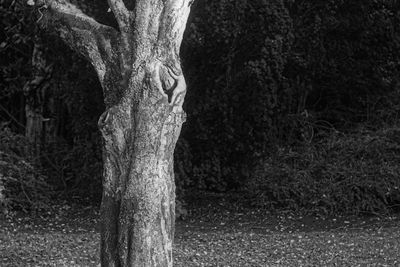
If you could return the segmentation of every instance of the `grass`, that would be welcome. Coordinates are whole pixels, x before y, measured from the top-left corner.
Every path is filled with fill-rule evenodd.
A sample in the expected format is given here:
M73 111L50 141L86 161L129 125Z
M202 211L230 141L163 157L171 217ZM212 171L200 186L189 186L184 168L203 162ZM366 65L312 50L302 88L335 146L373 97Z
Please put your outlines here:
M294 214L288 211L273 213L252 209L245 209L232 204L231 200L219 196L215 198L205 198L197 202L195 207L190 207L188 218L178 221L174 247L175 265L180 267L201 266L400 266L400 220L396 214L386 218L372 217L367 218L357 217L329 217ZM55 206L52 212L37 217L17 216L5 218L0 222L0 266L98 266L98 247L99 235L96 225L98 218L97 208L64 204Z

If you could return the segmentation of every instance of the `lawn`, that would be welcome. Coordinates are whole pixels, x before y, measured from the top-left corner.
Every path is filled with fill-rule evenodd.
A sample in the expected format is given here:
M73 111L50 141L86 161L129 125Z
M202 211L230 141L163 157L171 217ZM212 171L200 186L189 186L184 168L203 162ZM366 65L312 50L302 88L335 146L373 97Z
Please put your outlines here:
M384 217L365 217L306 215L295 214L289 211L283 211L272 213L259 210L238 208L225 199L220 198L204 202L198 202L194 207L190 207L188 217L177 222L174 253L175 266L187 267L194 266L400 266L400 220L398 214ZM98 250L99 235L97 227L98 217L98 208L90 206L64 204L55 205L51 212L33 217L18 215L1 219L0 224L0 266L98 266Z

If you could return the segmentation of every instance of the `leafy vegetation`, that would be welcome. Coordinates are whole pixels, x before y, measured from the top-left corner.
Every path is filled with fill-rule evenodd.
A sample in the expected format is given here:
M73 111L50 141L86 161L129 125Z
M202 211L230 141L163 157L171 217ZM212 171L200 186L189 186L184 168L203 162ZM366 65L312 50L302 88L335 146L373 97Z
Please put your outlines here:
M185 192L199 190L225 192L246 190L254 205L268 209L283 208L319 210L323 212L388 212L399 205L398 126L400 95L400 7L398 1L379 0L361 1L310 1L288 0L259 1L239 0L197 0L194 4L182 47L182 59L189 88L185 104L188 118L175 152L175 174L180 208L185 213L184 204ZM47 196L89 196L97 202L101 195L101 139L97 129L97 120L104 108L101 88L90 66L71 52L51 34L38 34L34 26L37 19L24 1L0 0L0 55L2 59L0 66L0 120L2 124L0 149L1 161L0 200L3 204L29 210L34 206L41 207ZM44 48L46 61L50 69L48 102L43 110L43 117L53 122L55 126L51 135L56 138L39 143L40 155L34 158L22 148L23 144L29 146L24 138L26 122L25 109L28 97L23 86L33 78L31 62L34 44L39 42ZM107 13L106 1L84 0L74 2L101 22L111 25L116 23L111 13ZM43 90L35 93L43 96Z
M240 1L224 0L222 1L201 1L193 8L192 17L183 46L182 55L190 90L187 95L186 108L188 115L187 130L181 135L189 144L192 154L193 169L189 179L193 179L198 187L222 191L240 186L247 176L247 169L254 156L264 153L277 138L284 133L288 122L281 118L290 95L282 74L289 52L292 36L291 19L282 1ZM281 122L278 126L277 121Z
M344 135L339 133L334 133L320 141L295 147L279 148L272 157L261 159L256 165L248 184L248 191L253 199L253 204L270 208L282 207L295 209L304 208L313 209L325 212L336 212L357 213L368 212L373 214L392 211L390 209L400 207L400 168L398 163L400 159L400 128L396 127L373 131L359 129L356 133Z
M3 213L8 213L8 211L14 209L28 211L35 211L48 207L49 199L52 193L52 188L47 182L47 178L44 174L44 170L37 166L36 159L29 154L30 145L23 136L14 134L6 125L0 125L0 211Z

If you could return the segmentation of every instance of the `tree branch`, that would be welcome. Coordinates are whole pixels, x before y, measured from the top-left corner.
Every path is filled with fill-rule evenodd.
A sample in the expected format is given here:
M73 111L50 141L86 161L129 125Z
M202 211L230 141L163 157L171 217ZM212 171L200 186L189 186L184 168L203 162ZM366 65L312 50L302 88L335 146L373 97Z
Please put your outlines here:
M43 26L49 26L58 33L58 34L69 47L83 55L90 61L95 68L101 83L103 83L107 63L115 60L115 56L113 52L113 47L118 45L118 34L116 30L111 27L101 24L85 14L74 5L64 0L37 0L35 4L41 14L39 18L39 23Z
M129 40L133 33L131 22L132 15L133 13L127 9L123 1L124 0L108 0L108 3L117 21L119 27L121 44L122 47L119 60L120 60L120 64L121 72L123 79L127 81L129 79L130 73L131 64L132 62L130 52L131 54L131 46Z
M121 32L125 32L129 31L130 21L131 12L127 9L123 1L124 0L108 0L108 3L118 23Z
M178 66L179 51L187 20L193 0L136 0L135 3L136 4L134 12L134 38L142 41L134 50L143 50L142 54L147 54L147 52L153 50L157 54L162 55L174 53L173 58L169 60L168 64L174 68L174 72L179 74L180 70ZM172 61L175 61L172 65Z
M158 39L163 43L159 43L159 45L173 49L176 54L179 54L180 47L182 40L185 27L190 11L190 7L194 0L170 0L172 1L167 1L165 13L169 16L162 16L162 24L161 28L165 29L161 34L166 35ZM168 39L172 39L174 41L169 43ZM170 38L169 36L173 36L175 38Z

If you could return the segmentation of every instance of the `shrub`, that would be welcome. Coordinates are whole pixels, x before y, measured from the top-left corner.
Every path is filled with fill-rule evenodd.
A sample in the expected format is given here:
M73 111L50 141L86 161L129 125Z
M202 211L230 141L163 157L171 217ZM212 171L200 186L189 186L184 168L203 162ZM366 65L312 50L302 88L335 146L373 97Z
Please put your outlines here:
M73 146L71 146L61 141L46 147L47 151L43 151L42 155L43 161L48 173L53 178L49 181L57 193L59 197L65 197L69 198L78 197L86 198L97 201L101 199L102 169L100 136L94 133L92 140L75 140Z
M3 124L0 127L0 206L3 210L16 209L26 211L35 211L47 207L48 200L51 195L51 188L47 182L47 177L44 175L42 170L35 165L35 159L31 157L27 151L29 149L29 145L24 136L18 135L14 133Z
M359 213L364 212L388 212L390 208L400 204L400 167L398 163L400 159L400 127L394 127L376 131L362 130L346 135L334 133L319 142L306 144L293 148L283 148L278 150L276 155L259 161L247 185L247 191L251 198L254 205L269 208L289 208L296 209L300 208L315 209L331 212Z

